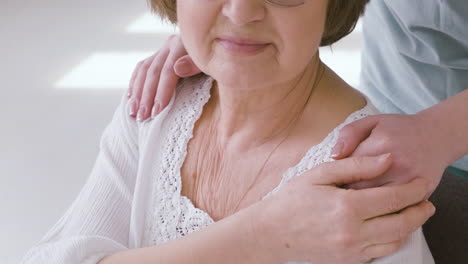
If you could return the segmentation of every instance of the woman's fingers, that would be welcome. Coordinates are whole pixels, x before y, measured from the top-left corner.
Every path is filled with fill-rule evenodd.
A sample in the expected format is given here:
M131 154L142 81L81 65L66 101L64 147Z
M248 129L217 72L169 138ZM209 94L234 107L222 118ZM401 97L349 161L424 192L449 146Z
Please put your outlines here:
M362 227L362 233L363 239L372 245L390 243L390 242L404 239L414 232L426 222L435 212L435 207L429 201L423 201L416 205L407 208L398 213L378 217L365 221Z
M167 58L162 69L161 74L160 80L158 86L157 92L155 97L153 97L154 105L151 116L154 117L160 113L169 103L173 95L178 82L180 77L176 73L174 69L177 61L182 57L188 57L184 47L182 41L177 37L173 37L172 41L174 42L172 49ZM187 74L191 72L187 72Z
M360 143L366 139L371 133L377 124L380 116L370 116L353 122L345 126L341 131L339 137L335 146L332 151L332 157L336 159L340 159L348 156L353 153Z
M138 112L137 121L142 121L147 119L151 114L151 109L153 108L155 95L156 95L160 81L161 76L164 66L164 64L168 57L170 53L170 49L163 49L155 56L151 62L151 64L146 73L146 75L141 74L141 77L144 78L141 85L143 88L141 91L139 98L140 98L140 106Z
M192 76L201 73L201 71L195 64L189 55L186 55L177 60L174 66L174 70L175 72L178 76L183 78Z
M138 89L142 90L143 87L136 87L136 81L142 70L143 66L143 64L150 65L152 62L155 56L157 56L159 52L157 52L151 56L137 63L137 64L132 74L129 84L128 94L127 95L129 98L133 96ZM135 98L139 100L141 98Z
M397 212L407 207L421 202L429 191L429 181L422 178L417 178L409 183L401 185L385 186L361 190L355 191L354 189L350 194L350 199L357 204L364 204L367 206L363 206L358 209L358 215L364 219L369 219L380 216Z
M173 94L180 77L187 77L197 74L201 72L195 65L186 52L182 42L177 35L172 35L159 52L138 64L134 72L130 81L129 96L131 97L130 101L130 115L133 117L137 116L137 121L143 121L150 117L154 117L168 105ZM178 63L177 68L180 75L176 75L175 64Z
M315 185L333 185L338 186L364 180L368 180L377 177L387 171L390 167L392 163L392 158L390 154L384 154L376 157L352 157L337 161L324 163L315 169L310 171L314 173L313 177L310 177L310 181Z
M129 82L129 86L128 90L127 97L130 98L134 89L134 83L141 66L143 62L144 61L139 61L141 62L138 62L132 74L131 78Z
M131 90L129 102L129 116L136 117L140 105L140 101L143 90L143 88L148 71L155 57L160 55L160 52L157 53L142 61L137 65L137 69L135 69L136 73L130 89Z
M165 66L165 68L162 72L162 76L158 85L157 93L152 97L154 101L154 105L151 112L151 117L153 118L156 116L168 105L177 85L177 83L179 80L179 76L176 75L171 66Z
M129 112L131 117L136 117L139 122L155 116L169 104L177 84L180 78L192 76L201 72L195 65L192 60L187 54L182 42L177 35L172 35L161 50L154 55L142 61L138 64L131 77L128 95L130 97L129 102Z

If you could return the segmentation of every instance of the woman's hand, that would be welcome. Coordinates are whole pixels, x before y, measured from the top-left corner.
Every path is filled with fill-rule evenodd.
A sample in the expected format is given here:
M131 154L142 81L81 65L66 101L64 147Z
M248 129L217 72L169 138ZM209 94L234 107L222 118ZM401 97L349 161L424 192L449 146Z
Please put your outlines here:
M392 153L394 160L392 167L385 173L381 176L374 179L363 181L349 185L348 187L354 189L360 189L386 185L393 185L406 183L418 177L427 178L430 182L430 186L427 198L433 192L439 183L445 169L449 164L449 150L446 148L450 145L443 142L443 136L436 131L438 125L430 122L419 114L409 115L388 114L386 115L380 115L370 116L352 123L343 128L340 134L340 137L334 151L337 155L334 159L339 159L349 156L353 157L374 155L378 155L384 153Z
M357 263L391 254L397 251L409 235L416 230L433 214L435 209L430 202L422 201L428 190L428 181L420 178L404 185L380 187L361 190L349 190L338 188L339 185L370 179L382 174L390 168L393 159L388 155L369 157L349 158L334 162L325 163L292 180L274 195L248 208L252 210L252 222L261 248L260 252L271 252L279 262L292 261L308 261L314 263Z
M128 95L129 99L129 112L131 117L137 117L137 121L144 121L150 117L154 117L168 105L173 94L179 78L183 78L195 75L201 72L195 65L187 53L179 36L177 35L172 35L158 52L146 59L138 63L133 73L130 82Z

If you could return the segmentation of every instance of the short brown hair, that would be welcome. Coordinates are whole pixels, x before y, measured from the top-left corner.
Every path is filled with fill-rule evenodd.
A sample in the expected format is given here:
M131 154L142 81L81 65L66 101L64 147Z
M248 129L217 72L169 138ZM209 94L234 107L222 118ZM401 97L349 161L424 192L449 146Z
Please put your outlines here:
M323 34L320 46L328 46L338 41L353 31L360 16L364 13L365 7L369 0L329 0L324 34ZM172 23L177 23L176 4L177 0L148 0L152 11L160 16L164 19L168 19Z

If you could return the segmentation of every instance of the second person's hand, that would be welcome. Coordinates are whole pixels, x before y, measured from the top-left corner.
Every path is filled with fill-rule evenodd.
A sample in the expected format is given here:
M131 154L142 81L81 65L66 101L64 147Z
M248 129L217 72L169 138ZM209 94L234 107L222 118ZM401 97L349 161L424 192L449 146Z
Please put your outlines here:
M272 196L246 209L252 212L252 221L259 246L259 252L270 252L280 264L287 261L305 261L313 263L359 263L395 253L413 232L417 230L436 210L431 203L423 200L430 183L425 179L419 178L403 185L372 188L361 190L349 190L338 188L338 186L352 182L372 179L382 174L391 167L392 159L388 154L375 157L354 157L322 164L293 179Z
M201 72L195 65L192 60L188 55L179 36L177 35L171 35L160 50L146 59L139 62L133 72L129 85L128 95L129 99L129 112L132 117L136 117L138 121L143 121L158 114L168 105L173 94L179 79L195 75Z
M438 185L445 169L451 163L448 159L453 145L448 142L450 135L444 135L435 121L418 113L413 115L387 114L370 116L359 120L347 125L341 130L338 142L334 149L336 159L347 157L370 156L385 153L392 153L395 161L389 171L374 179L353 183L347 187L354 189L361 189L379 186L404 184L418 177L425 178L430 181L430 187L426 197L427 199Z

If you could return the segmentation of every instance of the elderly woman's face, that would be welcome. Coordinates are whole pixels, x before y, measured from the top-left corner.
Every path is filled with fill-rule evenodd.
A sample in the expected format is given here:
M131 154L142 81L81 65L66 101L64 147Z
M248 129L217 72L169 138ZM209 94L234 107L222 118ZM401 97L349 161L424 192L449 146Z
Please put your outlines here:
M306 1L304 5L285 8L268 3L264 0L178 0L177 5L178 24L185 47L197 66L204 72L225 85L235 86L241 89L275 84L290 80L297 77L305 68L317 52L323 32L326 16L326 11L328 0L318 0ZM284 3L289 0L280 0Z

